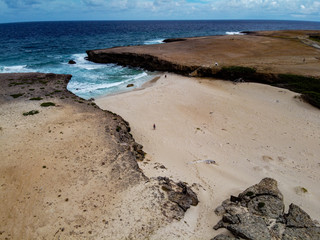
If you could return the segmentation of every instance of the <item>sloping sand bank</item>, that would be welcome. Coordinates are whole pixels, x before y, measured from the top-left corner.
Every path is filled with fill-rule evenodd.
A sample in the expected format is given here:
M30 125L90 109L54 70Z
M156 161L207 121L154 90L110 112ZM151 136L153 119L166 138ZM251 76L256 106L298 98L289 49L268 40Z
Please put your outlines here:
M141 172L136 161L139 156L139 146L128 132L129 126L120 116L101 110L93 103L79 98L66 90L66 86L71 77L70 75L62 75L33 73L24 74L0 74L0 207L0 239L146 239L152 232L176 219L180 219L184 213L177 204L169 201L155 179L149 179ZM49 103L46 108L40 105L44 103Z
M147 153L146 160L139 165L148 177L162 175L195 184L200 202L198 206L189 209L183 221L173 223L156 231L150 239L175 239L179 236L185 239L209 239L219 233L212 229L219 219L214 213L214 209L224 200L232 194L240 193L244 189L266 177L272 177L278 181L280 189L284 196L286 206L292 202L300 206L314 219L320 220L320 211L319 207L320 197L319 183L320 179L320 111L296 98L297 94L284 89L253 83L235 83L224 81L189 78L167 73L167 77L163 76L152 86L142 90L97 99L96 103L102 108L116 112L130 122L133 134L137 141L141 143ZM153 124L157 126L153 131Z

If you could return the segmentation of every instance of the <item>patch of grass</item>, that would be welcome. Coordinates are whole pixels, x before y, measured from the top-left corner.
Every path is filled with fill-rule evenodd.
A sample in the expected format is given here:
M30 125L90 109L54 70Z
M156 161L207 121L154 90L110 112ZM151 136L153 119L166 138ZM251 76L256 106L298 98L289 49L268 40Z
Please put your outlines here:
M317 92L310 91L306 92L303 92L302 95L302 99L314 106L320 109L320 92Z
M28 100L35 101L39 101L43 99L44 98L38 97L33 97L35 98L31 98Z
M46 107L55 106L55 103L51 102L45 102L40 105L42 107Z
M8 85L10 86L14 86L27 84L28 83L20 82L12 82Z
M23 116L26 116L38 114L40 112L37 110L31 110L31 111L23 113Z
M245 195L251 197L249 196L253 196L254 193L252 191L248 191Z
M302 98L307 102L318 108L320 108L320 79L315 78L289 74L279 74L279 79L275 85L279 87L283 87L295 92L301 93L302 94Z
M320 36L316 35L313 35L309 36L309 39L320 42Z
M247 78L250 79L256 74L256 69L248 67L236 66L231 66L229 67L222 67L220 71L217 73L217 77L224 79L235 80L240 78L247 79Z
M19 94L14 94L10 95L11 97L16 98L20 97L24 95L24 93L17 93Z

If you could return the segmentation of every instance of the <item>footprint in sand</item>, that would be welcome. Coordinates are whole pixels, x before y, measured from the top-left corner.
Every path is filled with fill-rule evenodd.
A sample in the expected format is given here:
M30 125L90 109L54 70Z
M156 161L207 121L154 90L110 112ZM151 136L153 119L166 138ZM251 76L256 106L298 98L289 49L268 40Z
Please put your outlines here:
M274 159L272 157L265 155L261 157L263 158L262 159L267 162L271 161Z

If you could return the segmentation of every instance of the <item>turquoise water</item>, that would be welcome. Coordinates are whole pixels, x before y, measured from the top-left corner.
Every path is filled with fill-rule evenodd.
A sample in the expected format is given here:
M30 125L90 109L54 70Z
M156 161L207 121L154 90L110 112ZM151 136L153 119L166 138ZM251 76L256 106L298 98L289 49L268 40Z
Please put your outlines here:
M72 74L73 76L68 86L69 90L86 99L127 90L126 85L132 82L137 88L145 82L153 78L154 74L140 69L123 67L112 64L97 64L85 60L86 50L131 45L159 44L166 38L187 37L213 35L237 34L241 31L298 29L320 30L320 22L284 21L233 21L87 21L65 22L42 22L20 23L0 24L0 73L19 72L38 72ZM71 65L67 64L70 59L76 60L77 64Z

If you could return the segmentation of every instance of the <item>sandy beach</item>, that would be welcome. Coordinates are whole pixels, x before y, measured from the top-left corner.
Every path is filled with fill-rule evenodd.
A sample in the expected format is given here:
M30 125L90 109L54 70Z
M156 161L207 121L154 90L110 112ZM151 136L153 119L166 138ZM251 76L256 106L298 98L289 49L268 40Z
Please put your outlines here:
M220 203L231 195L236 195L248 187L266 177L271 177L277 180L284 197L286 207L292 202L303 208L312 218L319 221L320 211L319 206L320 196L319 185L320 125L319 110L300 100L299 94L283 89L255 83L240 83L236 84L227 81L185 77L173 74L161 75L159 80L146 88L121 94L99 98L95 101L99 107L110 110L120 115L129 122L135 139L145 147L146 159L138 165L148 177L164 176L189 183L197 193L200 201L199 206L190 208L181 222L176 221L154 232L151 239L175 239L178 235L184 239L209 239L221 232L212 229L219 219L213 211ZM157 128L153 131L153 123Z

